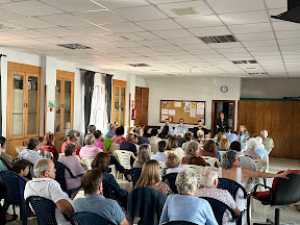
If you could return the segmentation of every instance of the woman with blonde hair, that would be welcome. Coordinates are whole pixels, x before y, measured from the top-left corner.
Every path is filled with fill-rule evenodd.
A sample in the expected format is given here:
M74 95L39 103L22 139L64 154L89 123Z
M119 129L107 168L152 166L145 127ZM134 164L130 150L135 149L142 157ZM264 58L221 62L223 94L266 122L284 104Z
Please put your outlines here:
M182 164L191 164L201 166L205 166L209 164L200 156L200 148L199 143L195 141L191 141L188 145L186 151L186 155L182 160Z
M179 158L181 160L184 156L184 150L183 152L182 148L178 147L177 140L176 136L170 136L168 140L168 142L166 154L172 153L176 154Z
M166 194L170 193L170 189L168 185L165 183L161 181L160 173L160 167L159 163L155 160L148 160L143 166L142 171L140 177L137 182L135 187L137 188L140 187L150 187L158 191Z
M225 151L229 150L230 144L230 143L228 139L223 137L222 139L221 137L221 139L218 146L218 150L221 151Z

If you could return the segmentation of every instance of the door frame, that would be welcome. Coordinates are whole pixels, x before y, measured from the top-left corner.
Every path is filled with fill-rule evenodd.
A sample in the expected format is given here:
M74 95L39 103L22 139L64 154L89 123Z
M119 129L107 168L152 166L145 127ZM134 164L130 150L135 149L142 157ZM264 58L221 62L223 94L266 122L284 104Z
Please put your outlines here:
M115 112L114 107L114 99L115 101L114 94L114 87L118 87L125 88L124 109L124 113L123 117L124 119L124 123L123 125L125 128L126 124L126 119L127 101L127 81L119 80L112 79L112 92L111 109L111 119L112 123L117 122L115 121L114 120L114 116ZM120 116L118 116L118 123L120 120ZM119 126L122 124L118 124Z

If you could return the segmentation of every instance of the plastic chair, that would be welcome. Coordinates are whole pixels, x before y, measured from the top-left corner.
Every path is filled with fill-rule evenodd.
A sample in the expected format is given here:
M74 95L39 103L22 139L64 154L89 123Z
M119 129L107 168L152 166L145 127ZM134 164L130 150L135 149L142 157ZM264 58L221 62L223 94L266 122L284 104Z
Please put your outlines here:
M251 222L251 197L259 201L264 205L275 206L275 213L274 222L269 219L267 219L267 224L271 224L278 225L280 224L280 210L277 206L284 206L296 203L300 201L300 170L289 170L290 174L288 175L288 179L280 178L274 178L271 188L261 184L257 184L254 189L247 201L247 216L248 224L252 223ZM257 187L262 186L268 189L268 191L257 192ZM263 223L254 223L253 225L258 225Z
M168 184L171 189L173 193L177 194L178 193L177 188L175 183L176 183L177 174L179 173L170 173L165 175L162 178L162 180Z
M236 216L234 210L224 203L216 199L208 197L199 197L208 201L214 213L216 219L219 225L222 225L223 223L223 219L224 215L227 210L230 212L232 220L233 222L236 218Z
M119 162L125 169L130 170L131 168L131 158L135 158L134 154L130 151L124 150L115 150L113 153L113 154Z
M116 224L106 219L95 213L89 212L78 212L74 214L73 219L76 225L116 225Z
M171 221L169 222L161 224L163 225L197 225L197 224L187 221Z
M15 206L19 206L20 210L20 219L22 220L22 224L25 225L27 224L26 215L26 210L24 198L24 191L26 183L25 179L24 179L14 172L12 171L6 170L8 171L1 171L0 174L0 179L2 183L3 183L6 190L6 193L4 197L4 205L3 207L5 211L6 211L11 204L13 207L14 215L16 215L15 208Z
M26 199L26 206L29 207L29 204L34 211L37 217L38 225L57 225L57 223L55 215L56 206L54 202L48 199L42 197L36 196L31 196Z

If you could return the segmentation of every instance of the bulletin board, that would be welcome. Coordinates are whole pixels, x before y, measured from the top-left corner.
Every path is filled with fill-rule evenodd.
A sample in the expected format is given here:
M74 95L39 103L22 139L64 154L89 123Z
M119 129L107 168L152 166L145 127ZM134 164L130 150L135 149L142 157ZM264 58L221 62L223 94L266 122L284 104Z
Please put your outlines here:
M160 100L160 122L163 123L168 119L170 123L179 123L179 119L183 119L185 124L191 124L193 125L198 123L197 121L201 119L205 124L205 101L197 101L175 100Z

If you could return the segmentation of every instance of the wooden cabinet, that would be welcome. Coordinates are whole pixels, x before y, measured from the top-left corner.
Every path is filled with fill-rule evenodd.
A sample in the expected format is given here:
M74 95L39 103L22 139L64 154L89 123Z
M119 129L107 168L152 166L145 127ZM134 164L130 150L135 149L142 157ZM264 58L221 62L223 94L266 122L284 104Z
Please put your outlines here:
M140 87L136 87L135 90L135 100L136 116L135 125L148 125L148 110L149 92L149 88Z
M12 155L16 157L16 149L20 146L25 145L27 140L32 137L38 137L40 126L40 122L39 118L40 114L40 97L41 83L40 85L41 68L34 66L10 62L8 63L7 98L7 152Z
M56 97L55 102L56 102L55 117L55 144L58 149L64 140L65 135L66 131L73 128L74 103L74 73L65 71L57 70L56 79L56 84L55 93Z
M126 89L127 83L126 81L118 80L113 80L112 97L112 104L111 117L112 122L115 122L119 125L125 126L125 122L126 102Z

